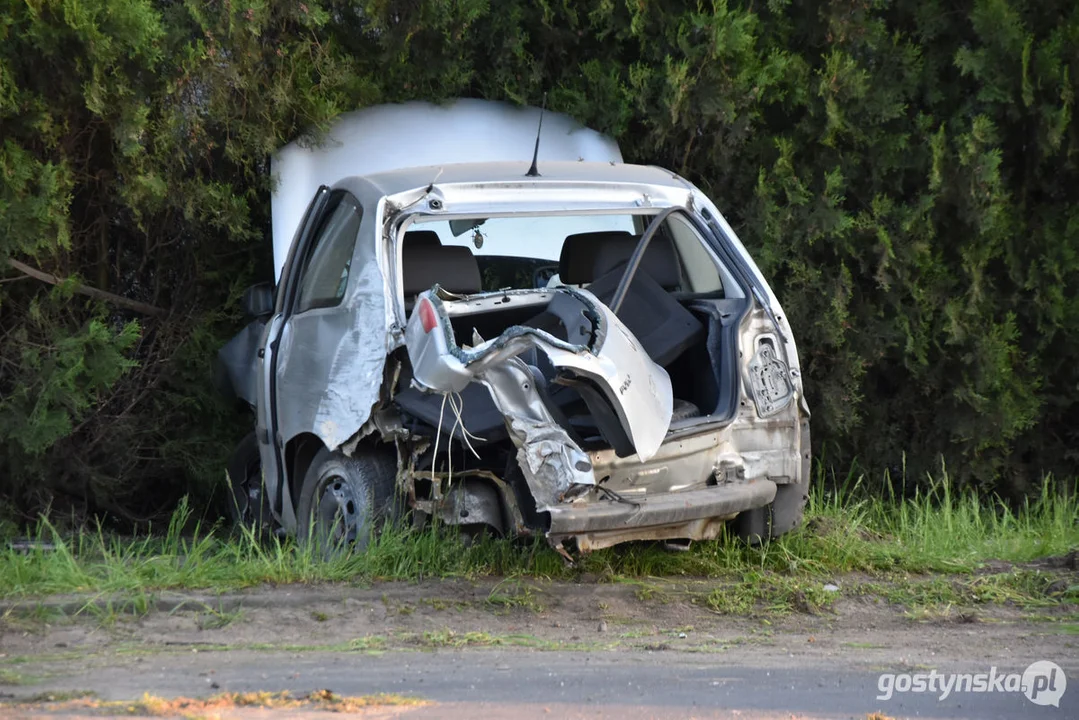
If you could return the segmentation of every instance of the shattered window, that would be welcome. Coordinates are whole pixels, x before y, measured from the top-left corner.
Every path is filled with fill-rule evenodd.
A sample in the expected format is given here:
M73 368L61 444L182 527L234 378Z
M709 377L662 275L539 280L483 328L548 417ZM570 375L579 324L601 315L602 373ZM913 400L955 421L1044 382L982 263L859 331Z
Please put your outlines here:
M351 260L360 225L362 210L355 198L340 190L330 200L327 210L304 268L298 297L297 312L320 307L331 307L338 304L343 298L349 274Z

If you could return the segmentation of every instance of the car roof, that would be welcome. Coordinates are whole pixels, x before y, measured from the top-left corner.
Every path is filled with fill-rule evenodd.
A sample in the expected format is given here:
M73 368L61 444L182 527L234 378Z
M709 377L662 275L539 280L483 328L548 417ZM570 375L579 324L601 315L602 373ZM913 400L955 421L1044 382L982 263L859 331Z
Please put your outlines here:
M361 178L388 196L433 185L469 184L518 184L522 186L565 183L570 184L591 182L605 184L652 185L683 189L687 187L686 181L670 171L656 166L647 166L623 163L548 161L538 166L539 176L527 177L528 165L520 162L493 162L438 165L399 169L355 177ZM336 185L349 186L353 178L345 178Z

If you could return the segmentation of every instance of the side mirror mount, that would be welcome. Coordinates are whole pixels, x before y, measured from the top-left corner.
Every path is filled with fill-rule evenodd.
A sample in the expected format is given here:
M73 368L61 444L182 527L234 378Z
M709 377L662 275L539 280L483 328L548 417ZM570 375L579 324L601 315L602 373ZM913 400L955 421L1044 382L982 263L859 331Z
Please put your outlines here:
M274 309L274 289L272 283L264 282L252 286L246 289L242 297L241 304L246 315L256 319L271 315Z

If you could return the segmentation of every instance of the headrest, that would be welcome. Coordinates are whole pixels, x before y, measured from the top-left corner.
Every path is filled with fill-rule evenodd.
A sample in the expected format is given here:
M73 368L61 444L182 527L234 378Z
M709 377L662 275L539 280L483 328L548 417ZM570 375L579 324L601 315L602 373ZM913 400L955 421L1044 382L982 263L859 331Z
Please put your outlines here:
M403 238L403 242L406 247L410 245L417 247L424 247L441 246L441 241L436 231L427 230L412 230L405 233Z
M562 284L581 285L592 282L595 278L594 269L597 252L600 244L606 241L617 241L623 239L630 243L631 247L635 246L637 236L625 231L599 231L568 235L565 239L560 253L559 276Z
M645 271L661 286L667 290L678 288L682 280L677 255L669 238L656 234L650 241L638 268L638 272ZM615 269L620 265L628 261L636 247L639 238L627 234L627 237L603 239L596 249L593 268L594 277L598 278Z
M407 298L429 289L436 283L450 292L465 294L476 293L482 290L481 278L477 262L469 248L461 246L428 245L429 240L421 238L419 243L412 242L410 237L413 233L406 233L402 251L403 277L403 293Z

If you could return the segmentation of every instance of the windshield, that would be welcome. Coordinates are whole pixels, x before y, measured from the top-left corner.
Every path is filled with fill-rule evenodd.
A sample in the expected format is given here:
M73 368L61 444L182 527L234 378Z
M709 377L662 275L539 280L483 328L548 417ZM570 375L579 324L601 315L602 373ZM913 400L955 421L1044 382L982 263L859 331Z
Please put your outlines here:
M406 226L400 248L403 299L407 306L409 299L436 283L450 292L465 294L506 289L532 289L562 284L586 287L602 275L621 270L651 218L648 214L539 215L493 218L417 219ZM728 274L716 261L692 225L676 214L665 220L642 262L642 269L656 277L667 291L721 294Z
M443 263L444 287L462 292L492 291L506 288L523 289L542 287L559 282L559 260L567 237L614 232L631 236L642 219L628 214L614 215L592 215L575 216L529 216L425 221L417 220L406 229L406 244L426 234L427 245L435 244L430 234L437 235L437 244L443 248L440 254L444 261L451 262L462 254L470 255L479 272L479 288ZM411 286L417 274L409 272L411 258L432 253L418 249L405 254L406 286ZM455 253L445 248L460 248Z
M565 240L568 236L583 233L614 231L636 232L633 215L588 215L584 216L542 216L423 222L414 223L409 230L430 230L437 233L443 246L467 246L475 256L500 256L529 258L557 263Z

